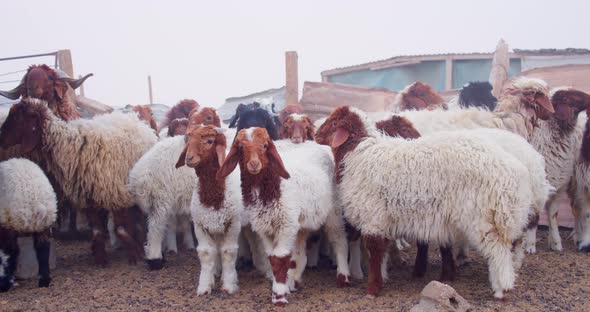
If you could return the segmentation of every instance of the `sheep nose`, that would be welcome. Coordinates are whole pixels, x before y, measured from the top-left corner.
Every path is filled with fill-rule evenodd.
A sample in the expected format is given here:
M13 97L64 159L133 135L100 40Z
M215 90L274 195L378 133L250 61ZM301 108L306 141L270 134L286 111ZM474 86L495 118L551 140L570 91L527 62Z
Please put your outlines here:
M260 162L258 161L251 161L250 163L251 169L255 170L259 169L260 165Z
M294 143L301 143L302 141L302 137L300 136L296 136L292 137L291 141Z

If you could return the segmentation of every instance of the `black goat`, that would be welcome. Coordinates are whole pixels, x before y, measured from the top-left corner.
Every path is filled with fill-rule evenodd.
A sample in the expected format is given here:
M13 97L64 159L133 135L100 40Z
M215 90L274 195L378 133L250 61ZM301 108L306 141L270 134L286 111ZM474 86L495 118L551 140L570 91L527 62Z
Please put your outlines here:
M280 139L278 128L280 130L280 122L277 126L278 116L271 116L270 112L261 107L257 101L250 104L241 104L237 107L235 115L232 118L229 125L230 128L236 127L237 129L236 133L242 129L246 129L252 127L257 127L266 128L267 131L272 140L276 140Z
M476 107L485 108L491 111L495 109L497 102L497 98L492 95L492 85L488 82L469 82L468 84L464 85L460 92L459 99L458 103L460 107L465 108L472 107Z

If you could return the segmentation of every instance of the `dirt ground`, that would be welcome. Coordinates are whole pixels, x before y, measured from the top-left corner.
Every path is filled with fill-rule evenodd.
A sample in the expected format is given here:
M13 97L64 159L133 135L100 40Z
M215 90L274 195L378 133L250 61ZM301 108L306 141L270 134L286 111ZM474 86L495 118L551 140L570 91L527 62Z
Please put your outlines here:
M258 311L271 310L270 297L270 282L253 271L239 273L240 292L232 297L215 290L211 296L196 297L196 287L199 270L198 258L196 252L185 251L176 256L170 256L165 268L160 271L148 271L143 263L133 267L127 264L124 252L116 251L108 268L100 269L92 264L89 242L69 242L59 241L58 246L58 268L52 272L54 278L50 289L40 289L36 287L37 280L19 281L19 285L8 292L0 294L0 311L155 311L159 310L172 311L182 310L203 311ZM473 305L476 311L590 311L590 255L576 252L572 240L564 241L565 251L561 253L552 252L547 249L547 230L541 230L539 234L538 253L527 257L518 278L515 291L510 294L506 302L494 301L488 279L487 266L477 255L471 264L460 269L457 280L449 284ZM352 287L343 289L335 288L335 270L324 264L320 269L308 270L304 273L304 289L290 296L290 305L284 311L407 311L418 302L420 292L429 281L437 279L440 272L440 260L435 249L431 247L429 271L424 279L411 279L411 273L415 247L401 253L408 262L393 268L380 296L374 299L365 297L366 281L356 281ZM562 231L562 237L566 237L570 231Z

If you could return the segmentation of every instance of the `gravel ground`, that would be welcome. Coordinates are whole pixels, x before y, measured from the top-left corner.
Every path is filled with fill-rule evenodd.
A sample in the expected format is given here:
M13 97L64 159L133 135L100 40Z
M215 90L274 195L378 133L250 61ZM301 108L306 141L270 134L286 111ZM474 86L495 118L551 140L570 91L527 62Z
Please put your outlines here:
M182 252L178 255L168 257L166 267L159 272L148 271L144 265L129 266L123 251L114 252L110 266L102 270L92 264L89 242L62 242L58 243L58 268L53 271L53 283L49 289L36 288L36 280L19 281L19 285L7 293L0 294L0 311L154 311L158 310L241 311L256 311L271 310L270 297L270 282L253 271L239 273L240 289L238 294L231 296L215 290L211 296L196 297L196 286L199 268L196 252ZM494 301L488 280L487 267L480 257L476 256L471 264L460 269L457 281L449 283L479 311L590 311L590 255L576 252L572 241L564 241L565 253L550 252L547 247L547 230L541 230L539 234L538 253L526 258L514 291L505 302ZM326 265L304 272L304 289L290 296L290 305L283 310L290 311L316 311L320 310L347 311L408 311L419 299L419 293L428 282L437 278L440 272L440 260L436 251L432 247L429 271L424 279L411 279L411 272L415 248L401 252L409 264L402 263L393 268L380 296L374 299L365 297L366 281L357 281L351 288L339 289L335 287L335 270ZM566 237L570 231L562 231L562 237Z

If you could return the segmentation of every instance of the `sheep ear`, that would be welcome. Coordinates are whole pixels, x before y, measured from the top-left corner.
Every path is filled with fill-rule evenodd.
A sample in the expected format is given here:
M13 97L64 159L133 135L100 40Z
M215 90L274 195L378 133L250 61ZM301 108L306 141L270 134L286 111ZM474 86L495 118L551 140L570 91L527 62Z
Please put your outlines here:
M175 167L178 169L179 168L183 166L185 166L186 162L185 164L187 149L187 147L186 144L183 150L180 155Z
M64 98L68 90L68 85L64 82L60 80L56 80L54 85L54 89L57 96L60 100Z
M272 141L269 141L269 143L267 151L267 155L269 159L269 163L271 170L272 170L280 176L284 178L284 179L288 179L291 177L285 168L281 158L275 146Z
M225 154L226 146L224 145L217 145L216 148L215 148L218 160L218 165L219 163L220 169L223 165L225 160Z
M555 111L553 106L547 95L546 95L542 93L537 93L535 96L535 102L546 110L550 113L555 113Z
M307 131L307 137L308 139L313 141L315 137L315 131L313 127L313 124L309 118L310 117L305 117L310 125Z
M239 161L240 157L239 149L237 143L234 143L231 148L228 154L217 173L215 177L219 180L223 179L229 175L236 167Z
M336 148L344 144L349 137L349 132L339 127L337 129L335 134L330 145L331 145L332 148Z

